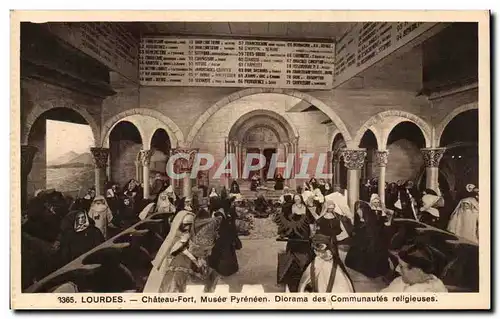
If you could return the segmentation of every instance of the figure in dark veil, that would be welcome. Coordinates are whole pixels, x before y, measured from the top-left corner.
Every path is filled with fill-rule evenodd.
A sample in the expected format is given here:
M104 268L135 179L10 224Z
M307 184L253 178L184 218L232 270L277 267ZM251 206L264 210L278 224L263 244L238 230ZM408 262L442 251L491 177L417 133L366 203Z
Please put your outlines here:
M316 234L312 239L314 251L316 256L303 273L299 286L299 292L327 293L353 293L355 292L353 283L344 265L339 256L338 249L335 244L331 241L331 237L319 234Z
M62 265L66 264L95 247L104 242L104 237L100 230L94 226L93 220L89 217L85 211L77 211L75 212L71 212L67 215L73 216L73 227L65 230L61 237L61 241L59 253L60 253L60 261Z
M314 220L305 204L301 195L294 195L294 205L284 205L282 213L277 215L275 220L278 225L280 237L287 241L285 252L278 255L278 283L282 283L286 284L287 288L290 292L297 292L302 274L313 257L313 253L310 242L311 226Z
M229 195L231 197L233 197L238 194L241 194L240 189L238 183L234 180L231 184Z
M284 186L284 181L285 181L283 177L280 173L278 173L275 178L275 184L274 189L277 190L283 190Z
M216 240L215 245L208 260L210 267L214 269L219 274L226 277L232 275L238 271L239 267L236 253L236 249L242 248L238 236L235 221L236 218L234 209L230 209L226 211L222 208L214 213L213 217L220 218L221 222L218 235L218 239Z
M365 275L370 278L374 278L387 275L390 270L389 263L389 254L386 227L390 226L390 221L387 220L388 216L384 216L373 211L369 203L362 201L358 201L355 205L355 217L352 244L347 254L345 261L346 266Z

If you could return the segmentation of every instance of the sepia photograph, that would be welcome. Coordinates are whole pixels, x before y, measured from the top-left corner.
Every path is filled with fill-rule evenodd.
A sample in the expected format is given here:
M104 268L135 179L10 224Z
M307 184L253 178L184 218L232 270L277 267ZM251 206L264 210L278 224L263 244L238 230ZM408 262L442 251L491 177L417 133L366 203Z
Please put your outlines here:
M38 308L37 297L53 304L47 308L95 306L166 309L173 303L186 308L231 307L231 303L254 302L246 307L314 308L313 298L325 298L322 307L353 303L362 310L380 302L399 302L401 306L417 308L435 307L447 297L483 294L490 308L489 93L489 62L489 52L479 52L482 36L489 51L489 12L475 11L465 20L423 14L395 22L394 17L345 20L273 21L269 11L266 21L232 21L227 14L210 20L155 19L130 12L126 19L76 19L59 12L56 19L15 18L13 84L19 91L12 103L12 120L19 130L12 140L16 183L12 182L12 280L13 302L29 296L22 308ZM486 75L478 66L486 62ZM228 303L217 303L225 295Z

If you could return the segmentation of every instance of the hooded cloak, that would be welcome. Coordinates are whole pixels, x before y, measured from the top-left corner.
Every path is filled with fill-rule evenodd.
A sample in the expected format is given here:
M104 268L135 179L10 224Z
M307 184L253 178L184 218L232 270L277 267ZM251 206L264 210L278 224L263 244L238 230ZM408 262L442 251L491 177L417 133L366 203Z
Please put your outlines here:
M102 233L105 239L107 239L107 230L108 224L110 224L113 219L113 215L110 209L104 196L98 195L93 199L92 203L88 212L88 216L94 221L95 225Z
M183 248L189 240L190 234L189 230L184 227L193 224L195 215L191 212L186 210L181 210L173 219L170 230L168 234L157 253L155 259L152 261L153 267L149 275L146 283L143 292L158 292L159 289L165 275L166 270L174 254Z
M470 197L461 200L452 214L447 229L458 236L466 239L471 241L475 243L479 243L478 233L479 211L479 202L474 198Z

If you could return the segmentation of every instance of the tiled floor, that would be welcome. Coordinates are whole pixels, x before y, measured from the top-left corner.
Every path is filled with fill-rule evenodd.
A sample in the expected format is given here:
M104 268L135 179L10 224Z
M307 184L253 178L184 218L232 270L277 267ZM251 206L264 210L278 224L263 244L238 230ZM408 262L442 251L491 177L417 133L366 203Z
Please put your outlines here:
M278 252L285 249L286 242L276 242L274 238L268 238L266 239L242 239L243 248L237 252L238 257L239 269L238 273L221 280L220 284L224 284L229 285L229 292L236 293L241 292L244 285L262 285L265 292L285 292L285 287L276 283L277 269L277 260ZM359 273L349 269L348 270L357 292L375 292L379 291L386 286L380 278L374 279L370 279ZM341 259L345 258L345 252L341 252Z

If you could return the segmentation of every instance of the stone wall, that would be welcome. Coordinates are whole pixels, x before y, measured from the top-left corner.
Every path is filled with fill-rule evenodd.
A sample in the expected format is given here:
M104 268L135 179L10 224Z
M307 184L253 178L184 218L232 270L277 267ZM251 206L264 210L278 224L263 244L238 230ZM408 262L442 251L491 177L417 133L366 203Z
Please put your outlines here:
M35 156L32 169L28 177L27 193L29 198L38 189L46 189L46 179L46 123L44 113L55 108L63 108L72 110L79 114L90 126L94 136L94 140L99 141L101 120L100 122L101 103L99 99L54 85L32 79L21 79L21 114L20 118L21 130L21 144L29 144L39 148Z

